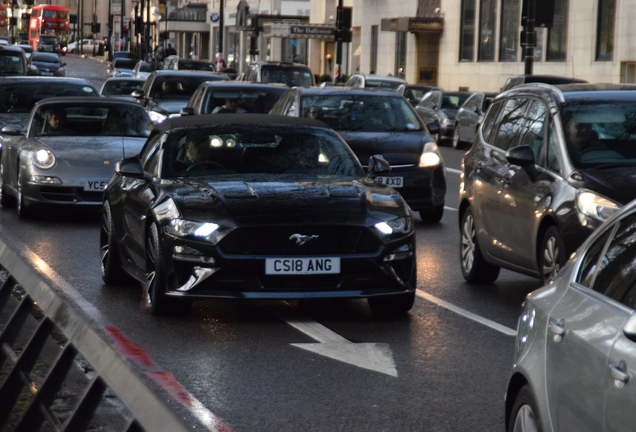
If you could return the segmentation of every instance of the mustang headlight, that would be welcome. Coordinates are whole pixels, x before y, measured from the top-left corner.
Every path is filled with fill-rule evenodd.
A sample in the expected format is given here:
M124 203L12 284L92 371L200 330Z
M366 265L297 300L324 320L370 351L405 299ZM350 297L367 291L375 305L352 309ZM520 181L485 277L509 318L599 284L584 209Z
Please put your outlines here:
M53 153L47 149L40 148L42 149L36 149L32 154L32 158L33 164L37 167L41 169L48 169L52 168L55 164L56 159Z
M189 237L206 238L213 234L220 227L218 224L197 222L181 219L172 219L166 228L167 232L178 237Z
M577 204L579 211L585 215L601 221L606 220L620 209L620 205L588 190L580 190L577 195Z
M380 222L375 224L375 227L378 231L386 236L390 236L394 234L408 234L413 231L413 226L412 221L410 217L401 217L390 221L386 221Z
M441 156L439 153L439 147L434 143L430 142L425 144L418 166L421 168L430 168L435 167L439 165L441 161Z
M149 114L150 120L158 124L163 122L166 118L166 116L160 113L155 111L151 111Z

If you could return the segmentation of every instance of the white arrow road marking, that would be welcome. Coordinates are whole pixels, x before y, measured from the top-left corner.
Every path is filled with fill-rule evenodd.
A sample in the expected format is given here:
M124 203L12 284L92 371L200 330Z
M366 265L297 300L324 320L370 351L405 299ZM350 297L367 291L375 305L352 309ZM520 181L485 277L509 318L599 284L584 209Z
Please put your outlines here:
M292 318L276 313L276 315L290 325L318 342L319 343L292 343L291 345L308 351L362 368L386 374L394 377L398 376L390 345L381 343L353 343L317 322L307 318Z

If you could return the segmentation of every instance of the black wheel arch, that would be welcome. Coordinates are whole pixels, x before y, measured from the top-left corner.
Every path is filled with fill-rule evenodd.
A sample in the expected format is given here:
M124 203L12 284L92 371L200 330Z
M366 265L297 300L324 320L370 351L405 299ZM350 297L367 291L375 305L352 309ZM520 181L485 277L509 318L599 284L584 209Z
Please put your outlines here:
M532 386L524 375L520 372L516 372L510 379L506 393L505 404L505 424L507 428L510 423L512 412L513 407L518 394L525 385L529 385L534 393Z

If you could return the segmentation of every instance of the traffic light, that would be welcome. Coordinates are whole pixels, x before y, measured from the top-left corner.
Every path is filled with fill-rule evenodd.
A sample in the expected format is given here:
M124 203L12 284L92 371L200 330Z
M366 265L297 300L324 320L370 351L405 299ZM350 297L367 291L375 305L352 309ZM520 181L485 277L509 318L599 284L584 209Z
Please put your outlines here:
M348 43L352 42L352 30L350 29L336 29L335 40L343 42Z
M352 24L352 8L348 7L338 7L337 10L336 29L336 33L335 37L336 41L344 42L348 43L352 41L352 32L351 28Z
M101 29L101 23L92 23L91 26L91 32L95 34L98 33L100 33Z

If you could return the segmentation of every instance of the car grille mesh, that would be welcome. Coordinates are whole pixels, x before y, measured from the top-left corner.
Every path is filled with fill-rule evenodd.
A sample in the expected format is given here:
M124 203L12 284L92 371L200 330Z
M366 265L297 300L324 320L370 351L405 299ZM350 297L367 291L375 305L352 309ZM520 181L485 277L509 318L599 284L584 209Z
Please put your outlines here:
M225 254L264 255L304 255L374 253L381 247L381 240L365 227L351 226L324 226L320 226L248 227L238 228L230 233L220 242L219 247ZM318 236L299 246L295 240L289 238L295 234Z

